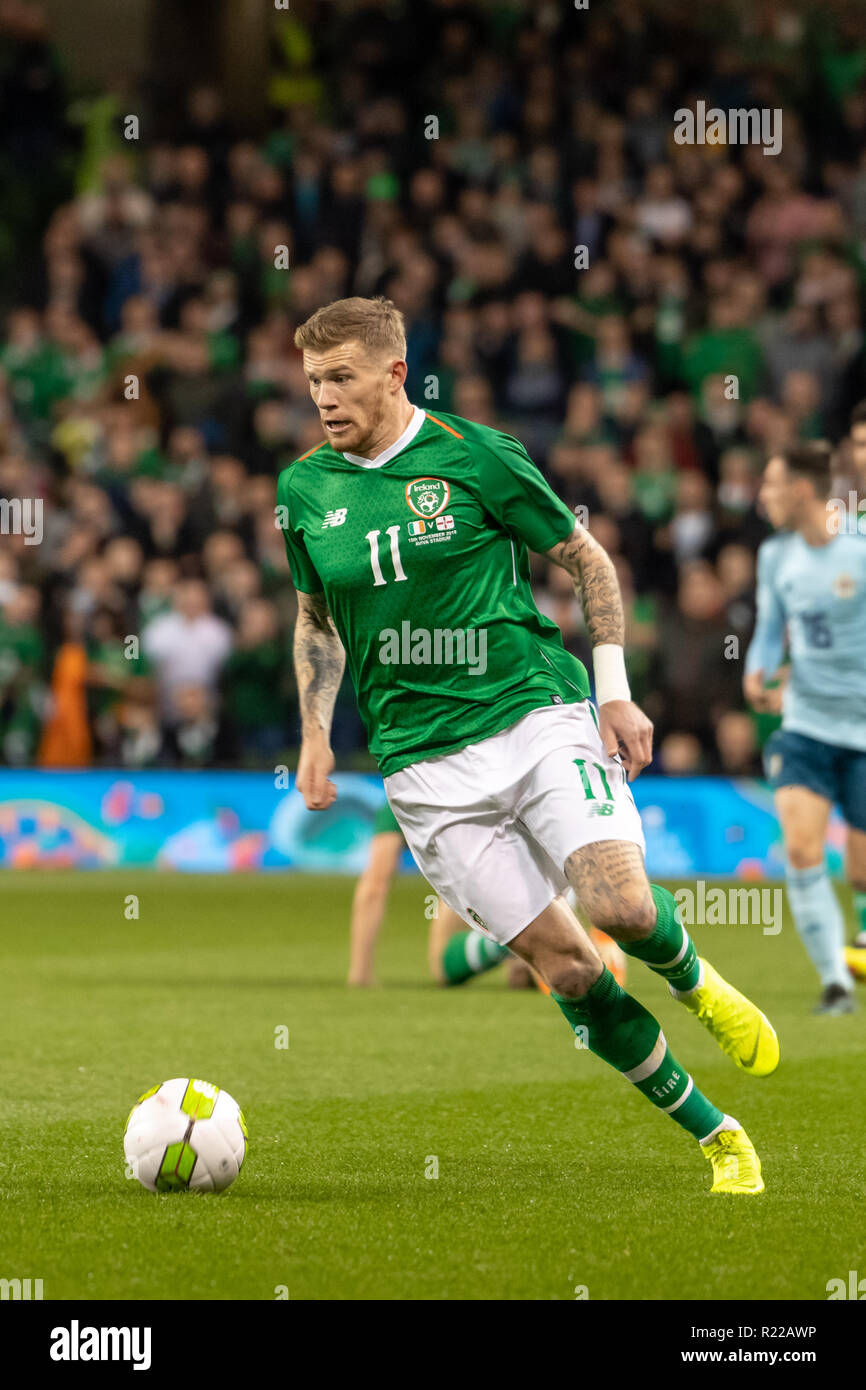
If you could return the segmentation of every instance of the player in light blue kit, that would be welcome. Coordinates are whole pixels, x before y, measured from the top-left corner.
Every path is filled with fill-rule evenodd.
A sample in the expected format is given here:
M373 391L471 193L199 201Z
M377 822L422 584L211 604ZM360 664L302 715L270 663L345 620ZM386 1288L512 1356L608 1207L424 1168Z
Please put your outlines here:
M866 535L839 523L839 512L830 504L832 451L827 443L800 442L768 460L760 496L772 525L785 531L763 543L758 554L758 618L745 666L744 689L747 700L759 711L783 709L782 727L768 740L765 752L766 773L773 788L786 850L788 896L799 934L820 977L823 991L815 1012L835 1014L851 1012L854 1002L849 964L858 975L866 950L845 947L844 917L826 871L824 856L829 814L837 803L848 828L846 867L862 927L866 929ZM788 646L791 670L784 688L768 689Z

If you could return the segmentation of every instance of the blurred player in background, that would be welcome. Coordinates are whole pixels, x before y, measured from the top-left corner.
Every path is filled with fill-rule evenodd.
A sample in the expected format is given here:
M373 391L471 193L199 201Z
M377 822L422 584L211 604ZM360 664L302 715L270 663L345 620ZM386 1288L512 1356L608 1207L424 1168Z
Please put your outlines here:
M803 442L769 458L760 497L772 524L784 532L763 542L758 557L758 608L755 632L746 656L744 695L757 711L783 711L782 726L768 741L765 751L766 772L774 792L786 850L788 898L798 931L824 987L815 1012L834 1014L848 1013L855 1007L850 972L866 973L866 950L856 945L846 951L844 918L825 865L825 845L831 808L837 803L848 828L846 866L859 926L858 941L866 940L866 535L840 525L831 502L832 450L823 442ZM791 670L783 686L770 687L788 646Z
M370 986L375 983L374 963L376 946L384 917L392 881L398 870L406 841L394 814L386 801L375 817L367 865L357 881L352 903L349 985ZM451 986L462 984L498 965L508 957L508 980L510 988L525 988L537 983L544 993L548 989L523 961L478 931L467 929L461 918L437 896L429 932L428 960L431 977L439 984ZM591 927L590 935L601 957L620 985L624 985L626 976L626 958L611 937ZM570 889L567 897L573 910L577 908L576 899Z
M376 815L367 865L357 881L352 903L350 963L348 985L370 986L375 983L374 961L376 948L393 879L398 870L406 842L395 816L386 802ZM510 954L507 949L467 929L461 918L438 898L430 927L428 955L431 976L440 984L459 984L499 964Z

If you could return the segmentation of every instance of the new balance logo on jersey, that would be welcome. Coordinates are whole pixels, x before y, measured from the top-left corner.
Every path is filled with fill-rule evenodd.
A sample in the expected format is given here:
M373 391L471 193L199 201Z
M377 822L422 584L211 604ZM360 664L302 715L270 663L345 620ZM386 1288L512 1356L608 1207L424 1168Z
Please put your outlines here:
M340 526L345 522L347 514L347 508L338 508L327 512L322 523L322 528Z

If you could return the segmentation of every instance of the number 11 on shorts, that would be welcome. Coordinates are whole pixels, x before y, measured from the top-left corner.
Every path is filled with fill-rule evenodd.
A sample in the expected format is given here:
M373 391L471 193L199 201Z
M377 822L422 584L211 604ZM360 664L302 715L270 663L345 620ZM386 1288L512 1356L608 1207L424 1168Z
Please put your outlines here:
M583 788L585 795L585 799L597 800L593 790L586 764L584 759L577 758L573 760L579 771ZM605 800L613 800L612 793L603 768L599 763L592 763L592 767L597 771L604 791Z

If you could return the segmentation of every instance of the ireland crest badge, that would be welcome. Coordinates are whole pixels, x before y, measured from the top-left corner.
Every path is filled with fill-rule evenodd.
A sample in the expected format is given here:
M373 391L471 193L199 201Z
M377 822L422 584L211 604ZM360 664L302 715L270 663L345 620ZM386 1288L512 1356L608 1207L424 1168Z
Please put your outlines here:
M416 515L426 518L437 517L448 504L450 493L449 484L443 480L434 478L420 478L407 483L405 492L406 500L410 508Z

